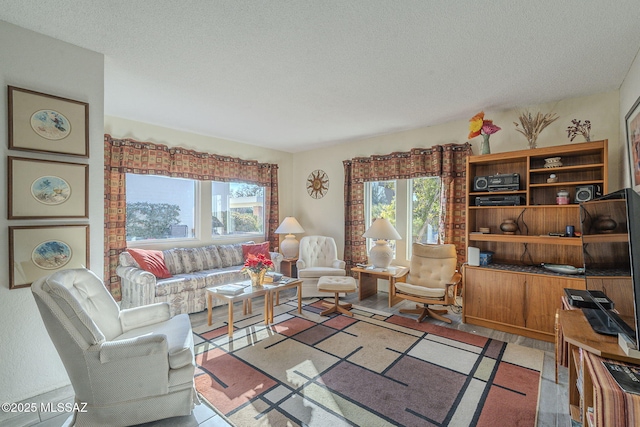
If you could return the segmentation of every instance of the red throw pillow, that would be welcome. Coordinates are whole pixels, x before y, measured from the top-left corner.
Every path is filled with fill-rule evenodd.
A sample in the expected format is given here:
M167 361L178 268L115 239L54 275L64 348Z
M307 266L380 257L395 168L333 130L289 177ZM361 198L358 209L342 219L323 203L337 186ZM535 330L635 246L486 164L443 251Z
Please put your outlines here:
M127 250L142 269L152 273L158 278L168 278L172 277L165 264L164 259L163 252L156 250L146 250L142 249L128 248Z
M246 261L249 254L257 255L262 254L268 259L270 259L269 246L269 241L257 244L243 244L242 247L243 252L243 256Z

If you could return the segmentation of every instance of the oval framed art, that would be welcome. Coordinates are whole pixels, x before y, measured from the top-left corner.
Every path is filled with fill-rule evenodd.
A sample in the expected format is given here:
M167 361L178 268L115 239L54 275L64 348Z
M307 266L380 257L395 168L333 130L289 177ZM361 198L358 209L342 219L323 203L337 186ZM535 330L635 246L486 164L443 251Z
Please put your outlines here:
M322 170L315 170L310 173L307 179L306 186L308 193L311 197L315 199L319 199L323 197L328 192L329 186L329 179L327 174Z
M52 270L64 267L72 258L72 251L69 245L65 242L61 240L49 240L39 244L32 250L31 259L34 264L40 268L47 270Z
M89 224L62 224L58 225L22 226L9 226L9 289L28 287L39 278L64 269L83 268L89 269L90 253L89 237L90 233Z
M71 186L62 178L55 176L43 176L35 179L31 186L31 196L37 201L45 205L58 205L67 201L71 195Z
M88 165L74 163L13 157L8 158L8 173L9 177L8 196L8 219L80 218L88 218Z
M9 128L9 149L58 154L83 157L89 157L89 103L11 86L8 86Z

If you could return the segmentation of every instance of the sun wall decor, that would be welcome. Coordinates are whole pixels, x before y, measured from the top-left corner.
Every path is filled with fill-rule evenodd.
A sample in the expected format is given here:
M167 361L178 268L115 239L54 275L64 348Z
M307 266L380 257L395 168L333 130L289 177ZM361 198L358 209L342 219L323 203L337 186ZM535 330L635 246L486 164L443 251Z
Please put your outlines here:
M320 170L315 170L308 176L306 185L308 193L312 198L319 199L323 197L327 192L329 188L329 180L328 176L324 171Z

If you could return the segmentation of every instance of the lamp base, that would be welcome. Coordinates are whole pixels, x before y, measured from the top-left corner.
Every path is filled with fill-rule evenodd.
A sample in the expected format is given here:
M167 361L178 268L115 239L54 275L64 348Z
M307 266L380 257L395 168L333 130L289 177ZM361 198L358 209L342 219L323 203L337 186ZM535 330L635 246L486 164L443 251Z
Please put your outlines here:
M287 234L283 240L280 245L280 250L284 258L289 259L298 257L299 253L299 243L293 234Z
M372 264L375 268L387 268L391 263L393 256L393 252L391 248L388 244L386 240L377 240L375 246L370 250L369 255L369 259Z

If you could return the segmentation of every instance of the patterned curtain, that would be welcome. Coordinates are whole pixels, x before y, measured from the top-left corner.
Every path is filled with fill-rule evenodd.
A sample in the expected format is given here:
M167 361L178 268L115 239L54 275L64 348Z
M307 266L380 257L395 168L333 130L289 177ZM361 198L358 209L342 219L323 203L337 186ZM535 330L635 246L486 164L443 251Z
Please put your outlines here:
M119 254L126 249L126 173L145 174L195 179L195 180L228 182L241 181L264 187L265 210L266 238L272 247L279 245L279 236L274 233L279 221L277 164L259 163L255 161L199 152L187 149L126 139L115 139L106 133L104 140L105 166L105 283L116 300L121 300L120 281L116 273Z
M345 240L344 259L349 269L357 263L364 263L367 259L366 240L361 236L365 232L364 199L365 194L364 183L370 181L405 179L433 176L440 177L442 182L442 215L440 221L444 243L452 243L456 245L459 265L465 261L465 210L466 188L466 159L471 153L470 143L438 145L428 148L415 148L408 152L397 152L385 155L376 155L351 159L343 162L345 177L344 195L345 199Z

